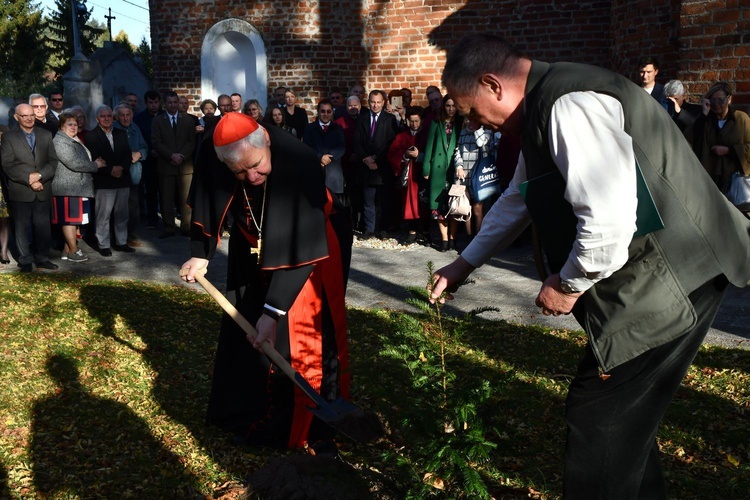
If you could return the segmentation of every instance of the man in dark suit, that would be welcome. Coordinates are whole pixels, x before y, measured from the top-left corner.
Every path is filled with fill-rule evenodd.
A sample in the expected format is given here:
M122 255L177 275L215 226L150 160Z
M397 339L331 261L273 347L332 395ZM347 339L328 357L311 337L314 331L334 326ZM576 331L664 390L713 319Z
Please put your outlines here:
M325 170L326 186L329 190L339 201L343 203L344 181L342 166L342 159L346 149L346 143L343 129L332 121L334 111L332 102L328 99L321 99L317 107L318 119L306 126L303 136L303 142L313 149L320 161L320 166Z
M62 112L64 108L63 94L59 91L53 91L49 93L48 104L48 110L46 114L46 120L57 128L59 128L59 116Z
M55 172L58 160L52 141L52 135L41 127L35 126L35 114L30 104L18 104L14 117L20 125L3 134L1 153L3 170L8 180L8 190L9 206L14 223L14 233L19 254L18 263L22 272L31 272L35 261L38 268L57 269L58 266L49 261L49 252L51 244L51 182ZM32 255L29 237L33 229L35 249Z
M43 128L50 132L54 136L57 132L59 128L59 121L55 124L47 118L48 105L47 100L43 95L34 93L36 94L30 94L28 103L32 107L35 118L35 126Z
M377 225L382 230L387 229L390 219L394 176L387 162L387 152L397 133L397 123L395 118L391 113L383 112L384 100L382 91L373 89L368 96L369 112L360 115L355 126L354 149L358 162L357 166L356 179L358 186L362 191L363 196L365 237L373 237ZM379 224L375 224L379 207L380 211Z
M123 130L113 128L113 111L109 106L101 105L96 110L97 127L86 133L85 143L93 158L102 158L106 163L106 167L99 169L94 175L95 199L95 216L96 236L101 256L108 257L112 255L111 248L117 251L131 253L136 250L127 244L129 212L128 202L131 184L130 169L132 155L127 133ZM115 245L110 246L110 222L111 218L115 236Z
M154 119L152 126L152 145L157 155L157 168L159 179L160 204L164 228L160 238L172 237L176 233L175 212L175 204L179 204L181 215L180 229L184 235L189 236L191 217L191 209L187 204L187 198L193 174L193 155L196 144L196 132L195 125L192 119L184 113L179 113L179 98L176 92L170 91L165 94L165 101L166 113Z
M658 64L656 58L652 57L647 57L640 60L638 65L641 82L641 87L666 109L667 109L667 100L664 94L664 85L657 83L655 79L658 74L659 70Z
M164 113L161 107L161 97L159 93L153 90L149 90L144 95L146 108L134 116L133 120L140 129L149 147L148 155L142 163L143 168L141 185L143 202L141 206L141 214L146 214L148 228L155 228L158 222L158 194L159 186L157 170L157 156L151 141L152 135L152 125L154 118Z

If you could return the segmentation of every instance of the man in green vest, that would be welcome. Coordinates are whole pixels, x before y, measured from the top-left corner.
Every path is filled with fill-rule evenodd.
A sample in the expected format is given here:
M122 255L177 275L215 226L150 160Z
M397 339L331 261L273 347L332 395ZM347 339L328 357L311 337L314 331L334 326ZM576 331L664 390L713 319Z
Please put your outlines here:
M567 438L563 495L568 498L667 498L655 440L659 422L707 333L729 282L744 287L750 279L750 224L714 186L677 127L654 99L626 78L597 67L566 63L551 64L532 60L500 38L489 35L469 35L449 52L442 79L461 113L473 123L521 137L522 153L511 185L486 216L480 232L457 260L436 272L430 300L436 300L515 239L530 222L535 223L550 270L535 301L545 315L574 314L590 339L566 401Z

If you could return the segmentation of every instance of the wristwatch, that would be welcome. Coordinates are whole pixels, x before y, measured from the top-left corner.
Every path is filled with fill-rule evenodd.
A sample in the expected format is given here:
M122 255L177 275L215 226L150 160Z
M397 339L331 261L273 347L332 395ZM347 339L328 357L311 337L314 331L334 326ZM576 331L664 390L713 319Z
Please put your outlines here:
M560 280L560 288L564 294L572 294L579 293L579 290L575 289L575 287L569 282L562 280Z

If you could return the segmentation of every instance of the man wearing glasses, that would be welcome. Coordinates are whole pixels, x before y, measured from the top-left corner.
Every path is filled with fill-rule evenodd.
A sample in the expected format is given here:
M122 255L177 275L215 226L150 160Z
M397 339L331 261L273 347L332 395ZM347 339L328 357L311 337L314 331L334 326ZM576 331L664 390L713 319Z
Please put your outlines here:
M47 100L42 94L31 94L29 97L29 105L32 107L35 118L35 126L40 127L50 132L54 136L57 132L59 128L59 121L56 125L47 119L47 113L48 107Z
M52 91L49 95L49 108L46 114L46 119L57 128L59 128L59 116L62 112L64 108L64 103L63 96L62 92L56 91Z
M53 270L59 267L48 260L52 240L51 231L51 182L57 166L57 157L50 133L35 124L36 115L30 104L19 104L16 108L14 116L19 125L4 134L1 148L2 168L8 182L9 206L13 220L16 245L19 253L18 264L22 272L32 272L34 263L40 268ZM34 250L31 249L31 238L33 234Z
M217 100L218 109L221 116L223 116L228 113L232 112L232 104L231 97L225 94L221 94Z
M342 159L346 150L346 145L344 133L342 127L337 124L333 123L333 106L330 99L321 99L317 107L318 119L306 126L303 136L303 142L314 150L325 172L326 186L334 196L343 202L344 184L344 179L342 167Z

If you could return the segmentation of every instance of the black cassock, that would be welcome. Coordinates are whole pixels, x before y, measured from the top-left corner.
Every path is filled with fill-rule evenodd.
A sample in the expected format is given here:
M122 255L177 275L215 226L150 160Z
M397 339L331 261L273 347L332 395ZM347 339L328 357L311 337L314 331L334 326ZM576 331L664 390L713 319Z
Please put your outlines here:
M211 258L220 239L222 223L228 211L234 218L230 240L226 296L253 325L257 322L266 303L288 313L279 319L276 348L327 400L348 396L349 382L344 296L351 255L352 234L348 217L334 206L325 186L325 177L314 151L282 129L269 127L272 170L267 179L265 193L263 186L243 185L215 155L210 127L201 145L189 199L193 211L191 229L191 252L193 257ZM306 408L310 403L282 372L269 365L267 358L252 347L241 330L228 315L223 314L207 415L208 422L232 431L248 444L263 444L299 447L307 442L330 437L328 427L314 419ZM265 205L265 214L262 218L262 250L260 260L254 250L258 234L253 218L260 219ZM249 199L252 210L248 209L245 196Z

